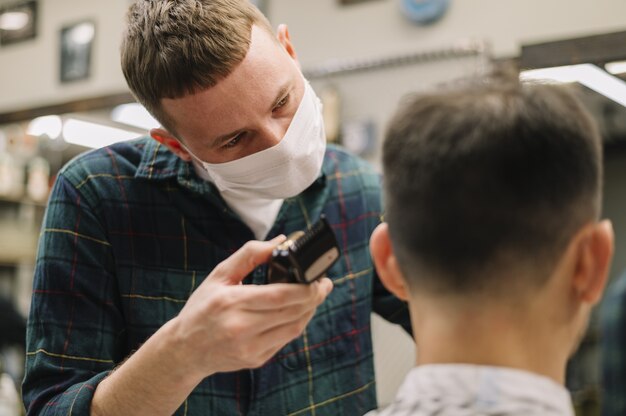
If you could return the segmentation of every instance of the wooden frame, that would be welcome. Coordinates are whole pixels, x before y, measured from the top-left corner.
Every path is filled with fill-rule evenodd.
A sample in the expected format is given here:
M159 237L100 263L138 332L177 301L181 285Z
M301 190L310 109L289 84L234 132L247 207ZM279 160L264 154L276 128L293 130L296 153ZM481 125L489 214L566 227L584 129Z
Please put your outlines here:
M4 113L0 113L0 125L14 123L33 119L37 117L55 114L60 114L84 112L114 107L123 104L137 102L129 92L121 93L78 100L68 101L63 103L13 111Z
M602 65L608 62L626 60L626 31L609 33L547 42L523 45L520 60L520 68L528 69L590 63L598 65Z
M0 29L0 45L5 46L33 39L37 36L38 4L36 0L31 0L2 7L0 7L0 15L3 15L11 13L21 14L27 17L27 22L25 26L21 28L12 30Z
M60 32L60 79L61 83L66 83L89 78L91 74L92 51L95 35L96 26L93 21L87 20L71 25L62 28Z

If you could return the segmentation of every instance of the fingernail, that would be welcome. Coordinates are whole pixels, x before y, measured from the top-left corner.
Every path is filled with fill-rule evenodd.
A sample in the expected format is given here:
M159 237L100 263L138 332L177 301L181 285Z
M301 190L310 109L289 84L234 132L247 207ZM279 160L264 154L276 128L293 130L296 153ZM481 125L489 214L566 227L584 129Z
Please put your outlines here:
M275 242L281 242L285 240L286 238L287 237L283 234L282 234L275 237L270 241Z
M330 285L328 285L327 292L326 294L328 295L333 289L334 288L334 284L332 280L330 279L328 279L330 283Z

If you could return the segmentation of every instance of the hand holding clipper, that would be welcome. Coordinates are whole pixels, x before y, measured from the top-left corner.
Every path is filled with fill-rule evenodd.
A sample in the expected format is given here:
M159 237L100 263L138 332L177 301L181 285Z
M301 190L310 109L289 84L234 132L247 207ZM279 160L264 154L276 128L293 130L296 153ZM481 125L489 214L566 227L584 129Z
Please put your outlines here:
M335 235L323 214L319 220L309 230L292 233L286 240L274 249L269 265L268 278L269 283L311 283L323 276L326 271L333 265L340 255L339 247Z

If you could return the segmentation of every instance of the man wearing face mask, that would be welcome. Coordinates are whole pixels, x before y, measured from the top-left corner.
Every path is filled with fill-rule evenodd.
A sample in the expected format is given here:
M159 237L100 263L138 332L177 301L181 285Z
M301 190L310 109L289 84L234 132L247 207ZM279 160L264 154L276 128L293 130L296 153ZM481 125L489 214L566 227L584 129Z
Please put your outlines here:
M31 313L28 327L26 375L23 390L27 414L158 415L360 415L376 406L370 325L371 311L409 328L407 306L384 289L375 274L368 252L368 238L380 220L381 207L379 178L367 164L335 147L326 146L319 99L302 74L286 27L281 25L275 35L266 19L245 0L138 0L131 6L122 47L122 64L131 92L164 126L151 131L151 137L99 149L75 159L60 172L50 199L39 248ZM267 284L267 261L273 248L287 235L312 225L324 213L339 241L341 257L322 280L313 284Z

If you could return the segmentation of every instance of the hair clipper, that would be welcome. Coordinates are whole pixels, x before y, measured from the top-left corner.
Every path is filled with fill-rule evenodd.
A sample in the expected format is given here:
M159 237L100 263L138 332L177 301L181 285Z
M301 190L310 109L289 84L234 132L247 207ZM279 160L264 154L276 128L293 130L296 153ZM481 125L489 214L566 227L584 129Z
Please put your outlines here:
M323 276L324 274L340 256L339 247L335 235L323 214L314 225L306 231L298 231L289 235L286 241L277 246L272 253L272 257L269 263L268 276L269 283L311 283Z

